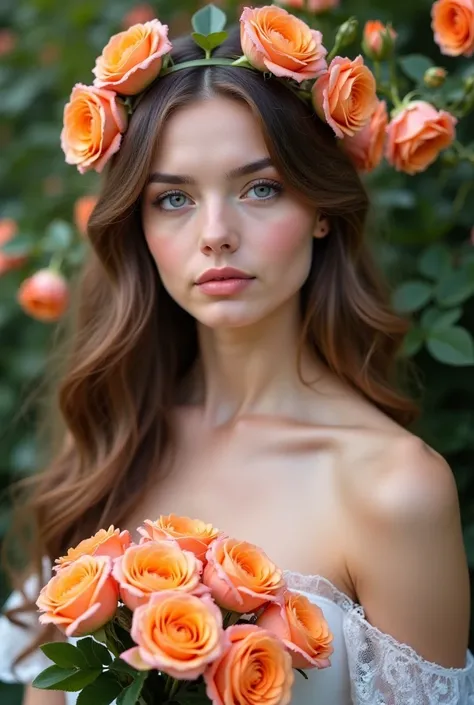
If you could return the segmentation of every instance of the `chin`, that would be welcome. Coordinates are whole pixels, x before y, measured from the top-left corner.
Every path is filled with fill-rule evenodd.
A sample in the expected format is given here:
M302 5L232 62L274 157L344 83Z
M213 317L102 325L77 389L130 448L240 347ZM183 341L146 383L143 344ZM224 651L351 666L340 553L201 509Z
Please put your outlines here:
M190 311L197 322L211 329L240 328L250 326L257 324L267 315L266 312L251 310L248 305L234 305L238 302L223 301L219 301L210 306L206 311Z

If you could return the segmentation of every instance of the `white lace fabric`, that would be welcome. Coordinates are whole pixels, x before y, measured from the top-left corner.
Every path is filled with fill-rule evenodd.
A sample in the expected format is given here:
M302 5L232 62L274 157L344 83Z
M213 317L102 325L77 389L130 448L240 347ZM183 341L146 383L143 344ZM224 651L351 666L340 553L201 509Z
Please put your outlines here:
M343 612L343 630L347 651L353 703L359 705L474 705L474 656L468 651L466 655L466 664L464 668L446 668L425 660L410 647L399 642L370 624L365 618L363 608L321 576L308 576L287 572L285 576L291 589L328 598L340 606Z
M422 659L411 647L402 644L368 623L364 616L364 610L322 576L307 576L286 571L285 575L289 588L317 597L327 598L341 609L345 645L347 651L352 705L474 705L474 657L467 651L466 667L458 669L445 668ZM19 664L15 672L12 668L12 663L18 653L28 646L38 626L37 615L31 612L28 616L28 630L13 625L5 616L0 616L0 680L7 682L29 682L50 663L41 652L37 651ZM38 593L38 584L34 578L30 578L25 585L25 591L33 600ZM11 608L22 603L21 593L13 592L4 608ZM22 616L22 621L27 621L26 616Z

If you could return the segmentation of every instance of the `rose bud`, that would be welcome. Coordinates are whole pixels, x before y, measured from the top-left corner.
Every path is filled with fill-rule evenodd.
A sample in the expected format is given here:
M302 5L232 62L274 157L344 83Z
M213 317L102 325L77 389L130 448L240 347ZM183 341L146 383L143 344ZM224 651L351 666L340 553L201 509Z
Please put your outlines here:
M69 292L68 285L64 277L60 274L50 269L43 269L38 271L30 277L23 281L17 293L17 299L21 307L27 314L36 319L45 322L53 322L59 320L63 315L67 309L69 304Z

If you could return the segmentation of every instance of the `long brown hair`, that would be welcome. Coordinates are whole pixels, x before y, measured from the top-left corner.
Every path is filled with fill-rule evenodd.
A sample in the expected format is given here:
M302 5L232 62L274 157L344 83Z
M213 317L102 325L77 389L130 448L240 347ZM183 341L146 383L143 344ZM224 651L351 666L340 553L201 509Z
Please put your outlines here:
M80 279L72 338L65 371L58 388L57 399L66 434L64 443L44 471L22 483L23 503L17 515L29 519L35 539L28 543L36 566L41 556L57 557L80 540L111 524L120 525L155 481L164 453L174 441L169 412L177 402L180 385L199 355L195 320L175 303L163 287L145 241L140 220L140 200L164 123L175 111L197 99L221 94L246 103L262 126L270 155L287 185L331 220L331 235L315 241L311 273L301 292L301 348L309 345L332 370L385 413L405 427L412 421L417 407L397 386L398 351L408 324L390 310L387 291L373 263L363 236L368 208L368 196L353 166L338 145L332 130L315 115L311 108L280 81L252 70L215 66L186 68L156 80L144 94L132 118L120 151L115 155L104 178L99 200L87 227L91 250ZM175 63L202 57L202 52L189 37L174 43L173 58ZM242 53L237 31L214 54L234 59Z

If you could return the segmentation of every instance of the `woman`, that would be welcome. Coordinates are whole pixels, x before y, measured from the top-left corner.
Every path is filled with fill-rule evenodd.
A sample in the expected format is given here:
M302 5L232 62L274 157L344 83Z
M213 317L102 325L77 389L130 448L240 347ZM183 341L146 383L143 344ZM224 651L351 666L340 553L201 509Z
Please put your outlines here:
M92 250L80 284L76 326L68 366L58 393L68 439L46 472L36 478L27 511L37 519L38 557L56 557L83 538L112 523L134 532L144 518L173 513L205 519L228 533L261 546L276 563L287 569L290 587L304 592L323 609L334 636L332 666L295 682L294 705L469 703L474 701L474 668L467 648L469 593L455 482L445 461L406 429L416 413L414 405L396 386L395 361L406 326L389 308L387 296L363 238L369 201L356 172L339 147L331 129L283 82L254 70L225 66L192 66L158 78L141 98L108 173L88 229ZM174 64L202 58L203 52L189 37L173 47ZM27 705L63 705L64 694L28 689ZM233 33L212 56L233 59L242 53L239 37ZM3 643L12 649L12 628L4 625Z

